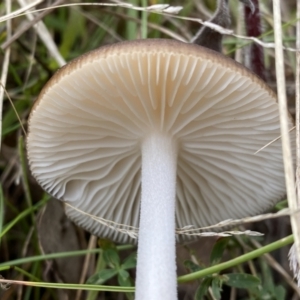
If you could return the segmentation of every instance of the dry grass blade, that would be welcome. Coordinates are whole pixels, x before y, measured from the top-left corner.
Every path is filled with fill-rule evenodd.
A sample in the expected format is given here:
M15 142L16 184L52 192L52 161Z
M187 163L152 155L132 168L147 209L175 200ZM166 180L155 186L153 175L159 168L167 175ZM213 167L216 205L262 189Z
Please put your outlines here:
M240 39L253 42L265 48L274 48L276 47L275 43L268 42L264 42L260 39L255 37L251 37L237 34L235 34L233 30L224 28L220 26L208 21L204 21L198 18L194 18L178 16L173 16L173 18L177 18L182 20L191 21L199 23L204 26L206 26L218 32L223 35L226 35L234 37L238 39ZM282 49L287 51L296 52L296 48L286 47L282 46Z
M56 2L52 5L48 7L31 11L27 11L34 6L32 6L26 9L25 12L19 13L15 12L11 14L0 18L0 23L9 19L22 16L27 14L46 11L64 7L83 6L93 6L116 7L120 7L127 8L139 11L144 11L160 13L165 14L177 14L182 10L183 6L172 6L168 4L158 4L142 7L119 1L121 2L115 3L97 3L89 2L81 3L77 3L61 4Z
M50 54L56 61L61 68L66 63L64 59L59 52L56 45L51 36L48 30L42 21L38 21L33 28L35 29L38 35L43 42L45 46L48 50ZM25 8L28 4L26 0L18 0L19 3L22 8ZM27 18L31 21L35 18L33 14L26 14Z
M297 20L298 20L296 28L296 47L298 51L296 53L296 73L295 92L296 102L295 106L296 124L296 193L297 201L296 205L300 206L299 205L300 201L300 143L300 131L299 127L300 121L300 89L299 91L300 85L300 52L299 54L300 48L300 20L299 22L300 14L300 0L297 3ZM294 276L297 280L298 286L300 286L299 257L300 257L299 253L299 249L296 248L296 244L293 244L289 252L290 268L293 272Z
M3 90L5 95L6 95L14 111L19 122L23 132L25 136L27 135L26 131L23 125L23 123L16 109L12 100L1 81L0 82L0 90ZM1 100L1 104L2 106L2 102ZM1 111L1 115L2 117L2 113Z
M237 236L241 235L254 236L262 236L265 234L256 231L246 230L242 231L238 230L233 230L235 231L214 232L210 232L194 233L185 233L185 235L192 236L212 237L214 236L221 237Z
M148 22L147 23L147 24L149 28L157 30L173 39L184 42L188 42L188 40L184 38L184 37L173 31L167 28L154 23ZM109 14L116 16L123 19L127 21L133 21L139 24L142 24L141 20L134 18L128 16L114 11L106 10L104 8L103 12Z
M90 264L91 258L93 254L89 253L88 253L85 258L84 264L79 283L82 284L84 283L87 275ZM95 236L91 236L89 242L87 250L88 248L88 250L96 248L97 244L97 237ZM78 290L76 295L76 299L74 300L81 300L82 290Z
M194 0L194 3L198 11L204 15L207 19L210 19L212 16L212 12L209 10L207 8L202 1Z
M5 42L1 45L2 50L4 50L7 48L15 41L25 32L51 12L55 7L56 6L65 1L63 0L57 0L54 4L54 6L49 8L38 15L32 20L25 24L24 25L22 28L13 35ZM1 23L1 19L0 17L0 21ZM9 17L7 20L10 19Z
M298 1L297 4L297 19L298 21L296 25L296 46L297 50L296 55L296 72L295 93L296 101L295 106L296 128L296 143L297 155L296 168L297 166L296 173L296 179L297 195L298 205L300 202L300 149L300 127L299 129L300 121L300 20L299 22L300 14L300 1Z
M16 17L31 9L44 1L45 0L38 0L36 1L32 1L24 7L12 12L7 13L5 16L1 17L0 18L0 23L14 18L15 17Z
M275 37L275 46L276 44L275 53L277 85L279 109L280 114L281 136L283 153L285 176L287 195L289 207L292 211L296 211L298 207L295 189L293 161L288 124L288 112L286 94L284 63L282 40L281 15L280 0L273 0L274 27ZM290 218L295 241L296 253L297 260L300 261L300 229L299 214L293 214Z
M43 12L33 20L25 25L23 29L12 37L12 41L8 44L7 42L2 44L1 48L4 50L9 44L17 39L21 34L27 30L34 24L39 21L52 10L63 7L82 6L95 6L118 7L122 7L135 10L142 11L146 11L160 14L164 15L177 14L182 8L182 6L171 6L167 4L161 4L153 5L145 7L134 6L134 5L122 2L112 3L80 3L60 4L64 1L56 1L53 5L43 9L34 10L29 13ZM172 17L175 18L188 21L196 22L208 27L224 35L227 35L235 37L239 39L247 40L256 43L261 46L265 48L275 48L275 43L270 43L264 42L260 39L255 37L250 37L242 35L235 34L233 30L227 29L208 21L204 21L198 18L193 18L173 15ZM28 13L29 12L17 14L16 13L0 18L0 23L10 18L18 17ZM281 48L287 51L295 52L297 50L294 48L281 46L283 47Z
M0 82L0 121L1 119L0 126L0 138L2 135L2 120L3 102L7 77L9 65L10 55L10 48L7 48L5 51L4 57ZM7 20L6 25L6 33L7 35L6 40L10 39L12 31L11 24L11 20ZM6 13L10 15L11 9L11 0L6 0ZM0 144L0 150L1 148L1 142Z
M297 199L297 203L299 207L300 201L300 127L299 129L300 121L300 20L299 22L300 16L300 1L298 1L297 4L297 21L298 19L296 30L296 46L297 50L296 55L296 81L295 85L296 107L296 152L297 150L296 155L297 158L296 163L296 177Z
M261 235L261 233L253 231L248 230L244 231L225 231L221 232L220 229L225 227L226 228L236 226L243 224L257 222L269 219L279 218L279 217L295 215L300 210L294 211L289 210L291 209L283 209L276 213L272 213L264 214L256 216L248 217L241 219L228 219L216 224L204 227L198 228L194 228L194 225L189 225L182 228L176 228L176 234L182 235L195 236L226 236L239 235L243 234L251 236L256 236ZM99 217L89 214L65 202L65 205L70 207L78 212L107 227L118 232L129 235L132 239L137 239L139 229L136 227L115 222ZM218 232L212 232L208 230L215 230Z
M227 227L238 226L242 224L257 222L264 221L264 220L277 218L285 216L289 216L299 211L293 212L292 212L288 209L283 209L276 213L272 213L264 214L256 216L243 218L244 219L231 219L225 220L221 222L210 226L199 228L193 228L193 226L187 226L183 228L179 228L176 230L178 234L185 234L189 232L195 231L213 230L211 229L218 230L221 228Z
M280 138L281 140L281 134L280 136L273 140L268 143L254 153L254 155L260 152L266 148L273 143L279 140ZM295 129L296 127L297 126L293 126L290 130L289 128L289 133Z
M91 14L83 11L84 10L78 9L79 12L89 20L106 31L117 41L123 41L123 38L112 29L103 22L100 21Z
M57 0L53 5L43 9L35 10L29 12L30 13L42 12L29 22L24 25L21 30L17 32L8 40L1 45L2 50L4 50L16 40L25 32L47 15L53 10L59 8L63 7L82 6L102 6L119 7L117 6L133 9L140 11L146 11L159 13L166 14L170 14L177 13L183 8L180 6L176 6L176 7L165 4L163 5L154 5L146 7L142 7L134 6L130 4L121 2L117 4L109 3L83 3L61 4L65 0ZM29 13L27 12L22 14L13 14L3 17L5 18L0 18L0 23L5 20L16 17Z

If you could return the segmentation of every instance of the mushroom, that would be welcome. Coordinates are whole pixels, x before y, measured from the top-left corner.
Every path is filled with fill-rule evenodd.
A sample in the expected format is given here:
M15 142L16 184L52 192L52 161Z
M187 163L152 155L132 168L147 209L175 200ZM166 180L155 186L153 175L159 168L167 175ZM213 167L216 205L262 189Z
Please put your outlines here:
M99 236L105 235L119 242L127 242L131 237L103 226L98 220L106 220L129 226L139 227L136 290L136 299L176 299L175 228L191 225L202 227L231 218L240 218L260 213L271 207L286 194L280 142L275 142L255 155L255 151L280 135L278 108L275 95L269 87L246 68L221 54L197 45L162 39L152 39L124 42L102 47L74 60L58 71L42 90L30 114L27 144L30 169L41 186L50 194L68 203L66 210L69 217L82 227Z

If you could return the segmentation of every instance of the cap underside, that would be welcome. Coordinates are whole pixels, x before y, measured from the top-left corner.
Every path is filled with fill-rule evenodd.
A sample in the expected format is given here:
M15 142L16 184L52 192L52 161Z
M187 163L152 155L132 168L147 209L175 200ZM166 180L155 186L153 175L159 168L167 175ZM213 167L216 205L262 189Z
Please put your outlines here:
M284 175L280 140L275 142L262 151L255 155L256 151L280 135L278 108L274 94L254 75L238 64L218 54L198 46L163 40L146 40L137 42L129 42L101 48L81 57L59 71L45 87L31 113L27 144L30 167L33 174L44 189L55 197L67 201L66 213L80 225L99 236L106 236L120 242L132 241L130 235L119 233L117 224L107 228L94 217L138 228L141 189L140 184L141 153L140 146L144 137L154 131L161 131L170 135L178 144L176 226L180 228L190 225L202 227L231 218L240 218L261 212L269 208L285 195Z

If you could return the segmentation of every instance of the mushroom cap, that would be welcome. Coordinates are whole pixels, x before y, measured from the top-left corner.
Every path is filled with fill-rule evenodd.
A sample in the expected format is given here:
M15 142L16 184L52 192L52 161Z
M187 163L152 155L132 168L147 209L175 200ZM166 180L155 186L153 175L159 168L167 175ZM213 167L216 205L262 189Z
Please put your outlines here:
M66 211L69 217L79 225L96 235L108 237L119 242L132 241L132 237L120 231L128 226L138 227L141 192L141 143L144 137L155 131L161 131L173 137L178 146L176 206L176 227L181 228L187 226L203 227L231 218L240 218L263 212L285 196L285 186L281 144L277 141L258 153L253 153L280 135L279 113L275 95L269 87L255 75L241 65L223 55L199 46L170 40L151 39L125 42L102 47L76 59L57 71L41 92L30 114L27 146L30 169L41 186L53 196L66 202Z

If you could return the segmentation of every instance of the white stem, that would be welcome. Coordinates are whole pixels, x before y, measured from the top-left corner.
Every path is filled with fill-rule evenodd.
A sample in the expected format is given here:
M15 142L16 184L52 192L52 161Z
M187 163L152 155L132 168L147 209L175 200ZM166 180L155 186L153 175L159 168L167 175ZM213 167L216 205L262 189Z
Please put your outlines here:
M136 291L135 300L177 300L177 295L175 240L175 206L176 184L176 171L177 151L176 146L170 137L161 133L154 133L145 139L142 145L142 190L140 220L138 244Z

